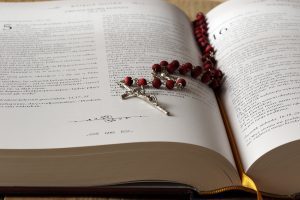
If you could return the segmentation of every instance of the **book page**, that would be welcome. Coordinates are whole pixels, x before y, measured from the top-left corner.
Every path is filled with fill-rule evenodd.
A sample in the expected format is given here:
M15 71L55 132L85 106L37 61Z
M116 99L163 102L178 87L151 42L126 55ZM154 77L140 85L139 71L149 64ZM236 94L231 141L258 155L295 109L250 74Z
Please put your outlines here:
M151 78L152 64L165 60L170 61L174 59L200 65L199 53L193 38L190 22L186 16L176 8L163 2L155 1L65 1L59 2L20 4L5 4L0 11L1 17L0 26L1 56L6 59L1 59L0 116L2 123L0 149L18 149L59 148L141 142L176 142L193 144L211 149L221 154L234 165L228 141L213 91L197 81L189 79L187 88L182 91L148 90L157 95L159 103L170 112L172 116L166 116L143 101L136 98L122 100L120 95L126 92L116 84L126 76Z
M300 60L300 15L299 10L300 6L300 2L295 0L288 1L278 0L274 1L252 0L234 1L227 2L210 12L208 16L209 20L211 39L217 51L216 55L220 68L226 73L226 79L222 99L228 112L229 117L245 169L246 170L261 156L267 152L281 145L300 139L299 130L300 108L299 104Z

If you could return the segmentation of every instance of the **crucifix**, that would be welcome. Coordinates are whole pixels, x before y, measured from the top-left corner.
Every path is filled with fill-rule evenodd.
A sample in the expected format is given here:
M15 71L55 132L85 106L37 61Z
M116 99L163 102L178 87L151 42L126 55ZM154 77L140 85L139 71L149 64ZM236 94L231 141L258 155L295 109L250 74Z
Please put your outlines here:
M132 97L136 97L146 102L150 105L163 113L168 116L170 116L170 113L159 105L157 99L155 95L145 93L145 91L144 87L135 86L137 87L135 87L126 85L123 80L117 83L119 86L126 89L125 93L123 94L122 94L121 98L124 100Z

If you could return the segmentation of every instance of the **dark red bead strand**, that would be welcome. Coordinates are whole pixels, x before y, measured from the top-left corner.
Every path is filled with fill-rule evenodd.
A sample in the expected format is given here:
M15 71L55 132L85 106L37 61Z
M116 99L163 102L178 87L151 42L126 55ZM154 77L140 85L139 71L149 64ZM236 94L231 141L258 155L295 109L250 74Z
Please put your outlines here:
M160 64L156 64L152 66L153 72L153 77L158 79L162 79L158 85L157 80L153 81L156 83L152 86L159 87L164 84L167 89L171 89L175 88L180 89L184 88L186 85L186 81L182 78L183 79L173 77L173 79L171 75L176 74L185 75L189 75L193 78L199 80L200 82L208 85L215 89L217 85L221 85L221 80L223 76L222 72L218 69L215 69L214 64L209 60L205 61L203 66L194 66L190 63L186 63L181 65L176 59L170 62L165 61L161 61ZM212 85L211 82L215 82Z
M216 90L220 88L222 83L223 75L222 71L216 67L217 63L214 57L215 53L215 51L212 45L210 44L209 39L207 21L205 16L203 13L199 12L196 16L196 18L193 22L194 34L202 56L203 68L201 68L201 74L200 72L200 68L198 67L193 68L192 71L191 75L193 78L200 79L201 82L208 85L213 89ZM181 71L185 72L182 68Z

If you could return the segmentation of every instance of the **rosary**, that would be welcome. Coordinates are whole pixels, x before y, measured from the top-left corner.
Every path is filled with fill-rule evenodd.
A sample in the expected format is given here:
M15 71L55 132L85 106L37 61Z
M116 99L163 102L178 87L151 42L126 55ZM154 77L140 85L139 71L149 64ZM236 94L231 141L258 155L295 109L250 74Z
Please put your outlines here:
M199 12L196 16L196 20L192 21L193 27L194 35L201 53L203 66L195 66L190 63L181 64L176 60L169 62L164 60L159 63L152 66L152 79L153 80L149 81L144 78L134 78L127 76L122 80L118 83L120 87L125 89L127 91L120 97L124 100L132 97L136 97L143 100L153 107L160 111L166 115L170 116L170 113L159 105L158 101L155 95L146 93L145 88L149 87L148 83L152 82L152 87L158 89L163 86L169 90L177 89L178 90L182 90L186 85L186 80L180 76L188 76L188 75L202 83L207 85L215 91L219 90L222 84L223 80L223 74L221 70L216 67L215 52L213 47L209 42L207 30L208 30L205 14Z

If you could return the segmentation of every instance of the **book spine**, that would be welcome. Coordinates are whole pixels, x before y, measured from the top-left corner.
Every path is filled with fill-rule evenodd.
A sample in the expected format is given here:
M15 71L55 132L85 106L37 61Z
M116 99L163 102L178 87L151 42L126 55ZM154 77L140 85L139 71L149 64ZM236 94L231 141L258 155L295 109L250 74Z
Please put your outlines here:
M217 61L215 58L215 50L209 40L208 25L206 17L203 13L199 12L196 16L196 18L193 22L193 29L195 38L201 53L203 68L205 71L201 78L201 82L207 81L211 81L207 84L213 89L218 88L222 85L223 78L223 74L218 75L216 76L215 72L221 72L217 67ZM237 147L234 141L233 136L230 131L226 130L233 152L236 163L241 179L243 187L248 188L256 192L257 198L259 200L263 198L255 183L249 176L247 176L241 163L241 160L237 150ZM222 112L222 106L218 106L220 107L223 119L225 118L225 122L227 122L225 112ZM226 128L230 127L228 122ZM218 100L219 104L220 104L219 98ZM217 193L219 192L214 191Z

